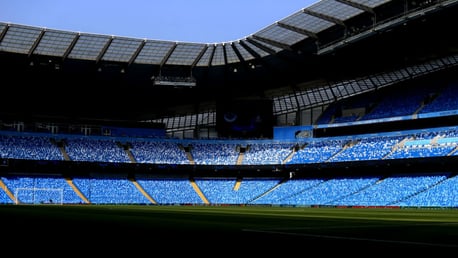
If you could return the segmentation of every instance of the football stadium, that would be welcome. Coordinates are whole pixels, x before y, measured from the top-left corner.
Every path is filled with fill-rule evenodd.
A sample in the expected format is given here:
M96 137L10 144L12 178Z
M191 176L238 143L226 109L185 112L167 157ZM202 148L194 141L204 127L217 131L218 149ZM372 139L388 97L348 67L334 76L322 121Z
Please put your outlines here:
M125 251L144 253L149 250L214 256L221 250L253 255L327 253L368 254L392 254L397 250L415 251L432 250L436 252L458 248L458 41L453 28L458 22L458 0L321 0L237 41L211 44L167 41L75 32L0 21L0 66L2 77L2 99L0 103L0 216L6 243L19 252L40 252L51 254L64 245L76 251L107 253Z

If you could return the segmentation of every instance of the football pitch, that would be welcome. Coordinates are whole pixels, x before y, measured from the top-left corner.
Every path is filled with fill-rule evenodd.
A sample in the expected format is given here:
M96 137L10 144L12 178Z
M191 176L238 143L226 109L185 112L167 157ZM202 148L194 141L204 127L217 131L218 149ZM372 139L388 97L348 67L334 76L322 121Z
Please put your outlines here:
M458 250L458 209L390 208L287 207L233 206L197 206L113 205L1 205L0 216L4 241L15 246L91 246L99 251L105 248L112 250L123 250L128 247L151 248L165 248L170 251L181 252L198 249L216 248L228 252L234 248L255 254L282 254L315 251L322 253L352 253L370 249L372 254L392 253L400 251L421 252L430 250L436 252Z

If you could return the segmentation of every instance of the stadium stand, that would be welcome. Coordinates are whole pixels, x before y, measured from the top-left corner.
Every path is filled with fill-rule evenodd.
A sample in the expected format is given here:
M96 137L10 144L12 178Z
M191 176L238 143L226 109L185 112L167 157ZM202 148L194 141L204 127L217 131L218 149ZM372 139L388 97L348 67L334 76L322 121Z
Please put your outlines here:
M31 76L50 85L40 90L26 88L31 93L37 93L36 110L31 111L18 104L20 92L7 86L4 93L12 98L0 105L0 204L240 205L363 207L458 207L458 190L456 165L458 161L457 100L458 91L456 42L451 36L435 37L437 24L447 24L455 20L457 1L340 1L322 0L242 40L216 46L121 38L51 30L15 24L0 23L0 40L1 68L7 71L22 71L29 76L14 78L27 85ZM268 98L276 121L267 135L264 128L251 128L242 123L225 129L223 138L218 136L218 103L226 92L232 100L248 99L255 103ZM65 81L72 80L77 74L78 94L86 93L88 81L100 85L100 92L92 91L85 105L76 111L64 107L82 105L82 98L55 100L47 96ZM193 71L192 87L167 83L159 85L151 82L152 72L163 68L161 79L187 78L183 71ZM216 47L225 48L223 61L235 58L241 62L212 65L211 57ZM244 76L225 74L236 65L245 66L250 63ZM123 78L113 71L124 67L134 76ZM230 123L247 110L237 110L224 121ZM132 92L106 90L105 85L117 89L133 85ZM325 8L332 4L340 6L335 9ZM102 104L101 97L112 100ZM119 45L131 47L120 51ZM347 66L352 57L355 65ZM50 43L55 50L47 50ZM405 33L401 40L395 37ZM445 41L436 43L438 37ZM52 103L47 106L38 102Z

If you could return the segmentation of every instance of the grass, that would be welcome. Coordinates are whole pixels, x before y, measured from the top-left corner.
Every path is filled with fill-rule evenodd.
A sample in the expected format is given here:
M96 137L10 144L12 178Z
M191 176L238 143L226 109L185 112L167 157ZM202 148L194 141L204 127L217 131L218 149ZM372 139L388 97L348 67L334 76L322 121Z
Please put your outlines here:
M365 250L379 254L405 251L423 253L424 251L447 252L458 248L458 209L430 209L352 208L269 207L249 206L196 206L86 205L2 205L0 209L0 219L3 223L3 229L8 229L5 240L11 245L38 246L39 251L44 246L92 246L93 251L122 250L131 252L135 250L164 249L176 252L193 252L197 250L224 250L230 254L229 250L240 249L246 253L273 255L276 251L280 254L315 251L329 253L361 252Z

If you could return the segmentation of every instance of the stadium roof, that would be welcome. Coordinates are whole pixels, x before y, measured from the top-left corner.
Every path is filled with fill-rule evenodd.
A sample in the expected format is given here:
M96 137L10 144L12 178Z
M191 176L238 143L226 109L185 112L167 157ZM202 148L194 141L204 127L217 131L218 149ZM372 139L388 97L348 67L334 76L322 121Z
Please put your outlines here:
M279 88L284 95L296 91L303 85L315 87L324 85L306 83L314 81L327 82L380 71L397 62L409 62L411 58L424 58L431 55L440 56L456 50L456 43L451 36L438 33L437 24L445 30L452 24L456 24L456 1L426 0L408 1L386 0L322 0L239 40L214 44L165 41L63 31L18 24L0 23L0 67L4 72L4 92L10 96L7 105L2 104L3 113L34 113L71 114L86 116L137 119L153 118L198 111L204 103L214 103L221 99L248 97L266 97L266 91ZM32 96L33 100L23 101L24 94Z
M204 67L226 65L249 61L285 50L292 51L296 44L310 38L319 42L319 34L331 27L338 26L345 27L348 20L363 13L373 13L375 8L391 1L387 0L365 1L346 1L324 0L299 11L241 40L216 44L209 44L165 41L121 37L105 35L97 35L10 24L1 24L0 28L4 35L2 35L1 50L3 51L29 55L38 55L85 60L97 62L105 61L110 62L120 62L129 64L171 65L200 66Z

